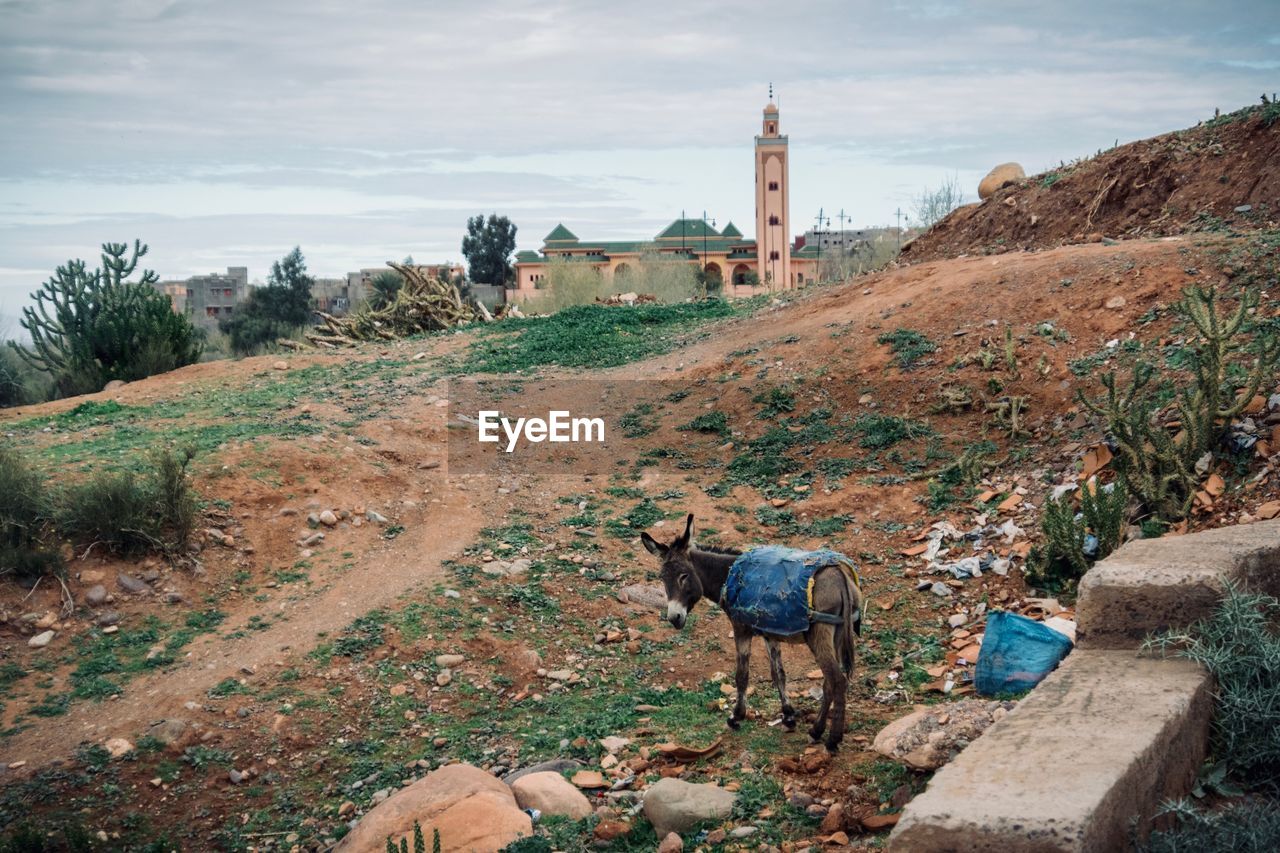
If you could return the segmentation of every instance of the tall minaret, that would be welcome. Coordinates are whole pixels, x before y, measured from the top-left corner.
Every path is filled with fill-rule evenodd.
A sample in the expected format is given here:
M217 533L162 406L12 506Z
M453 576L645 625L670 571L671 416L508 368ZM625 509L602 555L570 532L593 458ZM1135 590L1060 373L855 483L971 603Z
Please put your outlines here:
M767 283L772 289L788 289L794 287L790 259L789 192L787 136L779 134L779 111L773 100L772 84L769 86L769 102L763 112L762 134L755 137L756 215L758 274L762 283Z

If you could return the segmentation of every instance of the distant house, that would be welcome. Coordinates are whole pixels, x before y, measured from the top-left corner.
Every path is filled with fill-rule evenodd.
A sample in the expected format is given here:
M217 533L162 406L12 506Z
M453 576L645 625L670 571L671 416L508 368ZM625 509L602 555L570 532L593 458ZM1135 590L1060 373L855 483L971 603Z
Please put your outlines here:
M231 315L239 304L247 297L249 287L247 267L228 267L227 272L193 276L187 279L162 281L155 284L158 290L168 296L175 312L187 314L196 320L208 325L214 324L220 319Z

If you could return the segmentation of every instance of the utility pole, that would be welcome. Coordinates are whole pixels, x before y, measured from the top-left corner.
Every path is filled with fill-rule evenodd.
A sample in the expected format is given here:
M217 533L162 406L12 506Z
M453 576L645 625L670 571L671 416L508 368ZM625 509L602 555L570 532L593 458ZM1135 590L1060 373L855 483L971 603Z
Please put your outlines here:
M823 233L824 218L826 223L829 223L829 217L824 217L824 211L821 207L816 220L815 234L818 244L817 279L820 283L822 279L821 257L822 251Z
M897 227L897 246L900 252L901 246L901 237L902 233L901 228L901 220L903 215L900 208L896 209Z
M681 212L681 232L682 236L681 253L684 256L686 249L685 244L686 217L684 208Z

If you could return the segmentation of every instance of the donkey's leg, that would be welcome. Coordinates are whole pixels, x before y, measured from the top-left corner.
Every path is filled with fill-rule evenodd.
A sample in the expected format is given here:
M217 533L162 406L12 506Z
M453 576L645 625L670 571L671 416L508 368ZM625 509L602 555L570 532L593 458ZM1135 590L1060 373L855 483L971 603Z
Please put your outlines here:
M736 703L732 713L728 720L728 725L732 728L737 729L747 713L746 696L749 680L749 670L752 638L752 634L748 628L733 622L733 627L736 655L735 683L737 694Z
M782 661L780 647L776 640L766 639L765 641L769 657L772 680L780 698L783 724L787 731L793 731L796 724L795 711L788 698L786 690L787 683Z
M808 733L814 743L821 739L826 728L828 715L833 697L830 681L828 664L823 660L834 661L834 646L830 639L833 633L830 626L814 623L806 634L806 642L824 674L822 697L818 713L813 726Z
M821 626L823 630L816 632L814 652L824 677L823 698L823 710L831 709L830 730L825 741L825 745L830 753L836 752L844 735L848 679L843 667L841 656L836 647L836 631L830 626ZM822 734L820 730L815 739Z

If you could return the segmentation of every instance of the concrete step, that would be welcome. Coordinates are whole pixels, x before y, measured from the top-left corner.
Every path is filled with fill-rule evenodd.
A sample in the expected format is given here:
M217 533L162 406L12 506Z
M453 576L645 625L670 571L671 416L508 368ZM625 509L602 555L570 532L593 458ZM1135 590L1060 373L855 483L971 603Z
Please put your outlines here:
M891 850L912 853L947 851L1018 853L1025 851L1116 851L1129 848L1133 817L1144 831L1160 802L1188 791L1204 759L1212 710L1211 680L1207 673L1189 661L1140 658L1132 650L1076 650L1007 716L992 727L933 777L926 790L908 805L888 844Z
M1183 628L1214 612L1226 579L1246 583L1252 590L1280 596L1280 519L1203 531L1188 535L1131 541L1094 566L1080 582L1077 609L1077 641L1080 648L1137 648L1147 636L1167 630Z

